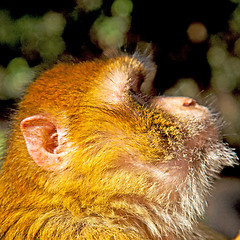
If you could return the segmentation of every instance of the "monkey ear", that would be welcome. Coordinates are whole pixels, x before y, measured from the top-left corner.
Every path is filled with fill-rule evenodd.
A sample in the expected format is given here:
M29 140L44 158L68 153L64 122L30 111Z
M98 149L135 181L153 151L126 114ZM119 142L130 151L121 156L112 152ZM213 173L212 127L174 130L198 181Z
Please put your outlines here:
M36 164L40 166L44 169L48 171L55 171L60 170L66 167L66 161L64 158L65 153L63 149L63 136L61 136L61 132L58 128L56 124L51 118L40 115L34 115L23 120L20 125L26 144L29 154L36 163Z

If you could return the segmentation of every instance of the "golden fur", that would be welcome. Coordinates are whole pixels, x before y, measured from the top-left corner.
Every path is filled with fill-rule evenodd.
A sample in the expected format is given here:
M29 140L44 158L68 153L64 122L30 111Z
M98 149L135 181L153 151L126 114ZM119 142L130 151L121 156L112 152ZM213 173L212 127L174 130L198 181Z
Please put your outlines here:
M7 155L0 177L0 238L8 240L12 239L27 240L39 239L124 240L152 240L209 239L197 223L203 214L207 195L213 179L223 166L231 166L235 161L235 154L216 137L216 130L212 130L217 121L206 110L207 119L199 118L191 114L185 118L149 103L150 97L141 93L138 81L149 81L156 66L148 60L137 56L124 55L114 58L74 64L60 63L42 74L36 81L31 84L19 105L19 111L15 117ZM49 127L57 126L58 132L64 154L60 161L61 167L56 168L48 162L44 170L45 162L36 163L29 155L24 137L20 127L21 121L37 114L36 123L24 121L24 129L33 124L37 126L44 125L46 120L50 122ZM50 143L45 142L41 143L51 150L55 140Z

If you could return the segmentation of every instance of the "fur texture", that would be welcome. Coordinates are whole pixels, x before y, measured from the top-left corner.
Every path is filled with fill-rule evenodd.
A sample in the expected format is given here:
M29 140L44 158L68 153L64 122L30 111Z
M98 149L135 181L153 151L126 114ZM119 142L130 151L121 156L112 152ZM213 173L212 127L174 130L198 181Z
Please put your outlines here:
M156 69L150 58L123 55L115 58L75 64L58 64L52 69L45 72L30 86L20 104L18 113L15 117L6 160L0 176L0 238L5 240L16 239L32 240L36 239L127 240L194 240L215 239L204 231L198 222L204 212L206 197L214 179L224 166L232 166L236 161L236 156L229 147L222 143L217 134L216 121L204 107L195 113L190 112L183 116L154 103L153 97L142 93L141 84L152 82ZM60 170L45 170L34 161L29 154L25 140L19 126L21 121L35 115L42 119L48 119L58 130L58 136L65 153L61 161L65 163ZM49 149L55 144L54 140L51 144L42 142Z

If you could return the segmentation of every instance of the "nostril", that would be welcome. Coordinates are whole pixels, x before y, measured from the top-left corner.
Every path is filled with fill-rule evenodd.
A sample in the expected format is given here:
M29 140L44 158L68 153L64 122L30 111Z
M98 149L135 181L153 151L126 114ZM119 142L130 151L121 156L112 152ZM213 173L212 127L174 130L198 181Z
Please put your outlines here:
M185 98L183 102L183 106L190 107L188 106L193 106L193 107L197 105L196 101L192 100L194 99L189 98Z

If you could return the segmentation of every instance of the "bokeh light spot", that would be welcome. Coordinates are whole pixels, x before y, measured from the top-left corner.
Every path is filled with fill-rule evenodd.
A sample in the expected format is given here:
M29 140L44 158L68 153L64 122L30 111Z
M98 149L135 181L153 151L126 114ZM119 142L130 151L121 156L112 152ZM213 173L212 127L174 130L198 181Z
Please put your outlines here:
M27 85L31 82L35 75L34 71L29 67L27 61L23 58L14 58L8 65L6 69L6 74L3 81L3 87L5 90L8 97L12 98L16 98L20 96Z
M97 42L102 49L107 48L117 48L122 46L123 45L126 32L129 30L130 22L128 18L116 17L118 16L112 17L107 17L105 16L100 18L95 22L91 31L91 36L92 40Z
M208 36L207 30L204 24L203 24L199 22L193 22L195 23L191 23L187 30L188 37L191 42L196 43L200 43L206 40Z
M214 46L210 48L207 54L209 64L213 67L221 67L224 63L226 59L227 55L226 50L219 46Z
M132 4L131 0L115 0L113 4L112 5L111 10L113 15L122 16L120 17L125 17L131 14L131 13L133 9L133 2Z

